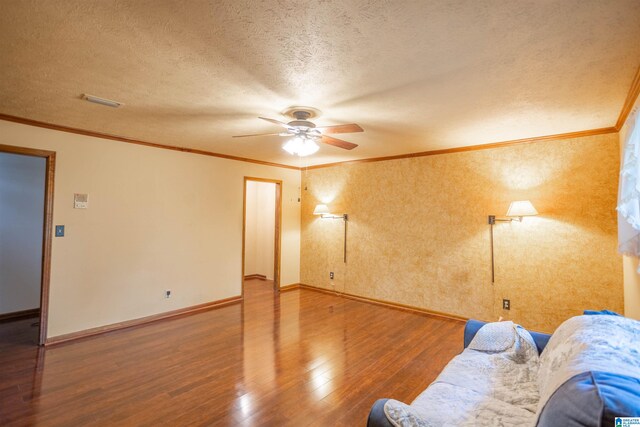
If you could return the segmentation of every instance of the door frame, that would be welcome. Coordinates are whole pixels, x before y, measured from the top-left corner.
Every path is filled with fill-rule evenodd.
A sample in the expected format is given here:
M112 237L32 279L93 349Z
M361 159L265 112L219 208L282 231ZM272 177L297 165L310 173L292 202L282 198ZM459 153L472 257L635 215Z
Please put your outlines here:
M274 253L274 282L273 286L275 292L279 292L281 271L281 247L282 203L282 180L271 179L245 176L243 184L243 207L242 230L242 266L241 270L242 290L242 298L244 298L245 257L246 221L246 204L247 182L250 181L271 183L275 184L276 191L275 200L275 224Z
M51 254L53 223L53 208L56 152L52 151L22 147L0 144L0 152L35 157L45 158L46 162L45 179L43 229L42 253L41 276L40 309L39 335L38 342L39 345L44 345L47 337L47 331L49 300L49 295L51 264Z

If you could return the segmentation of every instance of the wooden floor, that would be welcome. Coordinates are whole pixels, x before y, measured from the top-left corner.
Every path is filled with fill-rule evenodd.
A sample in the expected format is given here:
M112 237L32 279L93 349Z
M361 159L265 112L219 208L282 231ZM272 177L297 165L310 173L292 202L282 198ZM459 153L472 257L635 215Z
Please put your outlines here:
M274 295L271 282L252 280L246 282L244 303L47 348L35 347L37 336L36 318L0 324L0 425L111 426L285 425L300 426L364 426L369 409L377 398L388 397L409 402L433 380L448 361L462 350L462 322L428 317L356 301L309 290L296 290Z

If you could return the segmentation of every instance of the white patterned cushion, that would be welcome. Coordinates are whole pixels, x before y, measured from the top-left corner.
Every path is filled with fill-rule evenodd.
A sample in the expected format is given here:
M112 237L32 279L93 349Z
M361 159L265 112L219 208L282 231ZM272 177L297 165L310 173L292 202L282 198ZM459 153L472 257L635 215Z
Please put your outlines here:
M502 352L512 347L515 341L515 327L513 321L500 322L488 323L480 328L467 348L485 352Z
M394 427L433 427L429 423L418 415L412 407L403 403L393 399L389 399L384 406L384 411L387 418Z

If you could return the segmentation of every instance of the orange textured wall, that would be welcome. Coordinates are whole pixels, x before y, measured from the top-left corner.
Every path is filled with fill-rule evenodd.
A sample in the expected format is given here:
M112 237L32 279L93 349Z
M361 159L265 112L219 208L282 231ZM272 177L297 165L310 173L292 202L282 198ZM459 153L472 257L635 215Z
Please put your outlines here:
M587 309L623 310L623 279L621 258L616 251L616 203L619 163L618 134L609 134L566 140L541 142L502 148L379 162L354 164L311 170L303 173L301 280L304 284L471 318L494 320L501 316L535 330L552 331L564 320ZM540 212L540 216L527 218L521 223L498 223L495 227L496 282L491 284L488 214L504 215L511 200L529 199ZM323 202L329 204L333 212L348 212L348 260L343 262L343 223L338 220L321 219L312 215L314 205ZM510 311L501 310L502 298L510 298L512 307ZM335 271L335 280L329 280L329 271Z

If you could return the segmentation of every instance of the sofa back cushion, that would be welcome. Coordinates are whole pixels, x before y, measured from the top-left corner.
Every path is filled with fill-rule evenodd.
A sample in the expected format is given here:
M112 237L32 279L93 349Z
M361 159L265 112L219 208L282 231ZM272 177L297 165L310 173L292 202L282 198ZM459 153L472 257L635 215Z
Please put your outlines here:
M637 386L640 379L640 322L627 318L615 316L577 316L566 321L556 330L541 356L538 377L540 396L537 414L540 426L573 425L600 426L603 420L610 416L635 416L628 408L640 408L640 390ZM592 422L580 424L574 424L577 417L584 417Z
M626 376L601 372L584 372L573 377L558 388L548 401L539 417L538 425L546 427L589 426L603 427L608 426L615 426L615 418L620 417L640 417L640 379Z

